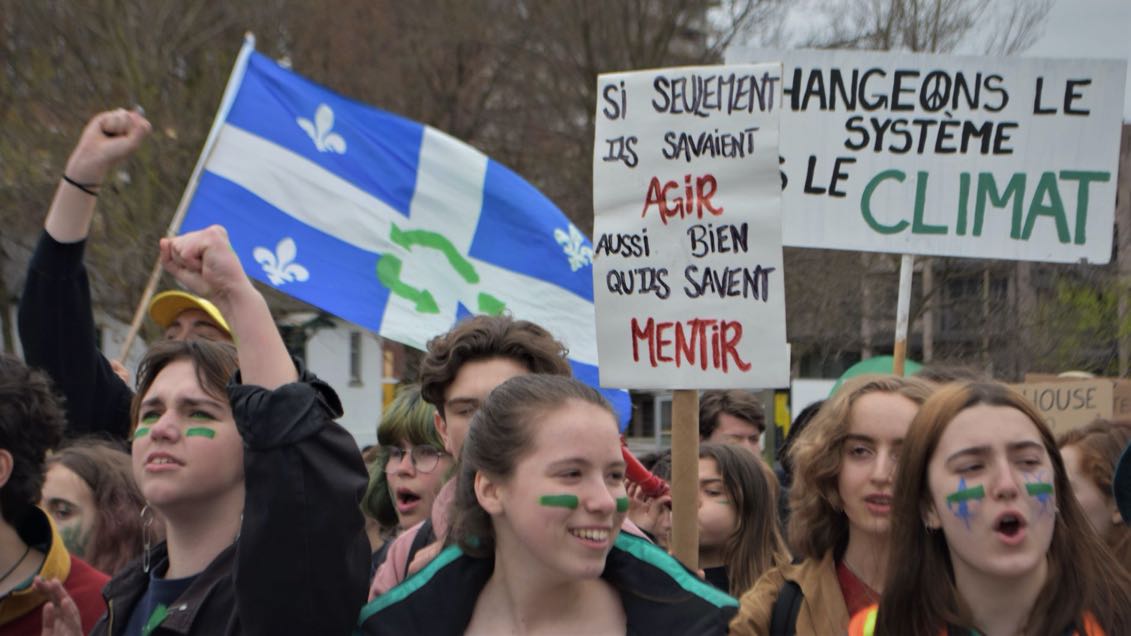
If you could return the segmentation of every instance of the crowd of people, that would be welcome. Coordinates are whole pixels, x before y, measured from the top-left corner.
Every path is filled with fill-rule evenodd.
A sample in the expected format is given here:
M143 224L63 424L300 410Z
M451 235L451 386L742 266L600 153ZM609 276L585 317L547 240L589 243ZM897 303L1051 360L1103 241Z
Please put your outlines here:
M288 354L262 295L253 286L219 226L159 241L162 266L186 289L156 296L149 314L166 335L143 356L134 390L96 347L84 250L102 178L142 144L150 125L139 113L117 110L93 117L68 162L31 261L19 312L24 359L0 356L0 634L71 636L77 634L629 634L1131 634L1131 494L1120 490L1131 477L1131 421L1100 421L1055 438L1040 414L1016 392L989 379L946 375L856 377L798 417L774 465L763 458L764 411L753 393L731 390L703 391L700 401L698 569L688 569L671 555L671 495L650 492L628 479L616 412L596 390L572 378L565 346L539 325L507 316L469 317L429 342L416 384L402 386L380 420L377 448L364 459L350 434L335 421L343 412L334 390ZM668 451L641 458L655 476L672 479Z

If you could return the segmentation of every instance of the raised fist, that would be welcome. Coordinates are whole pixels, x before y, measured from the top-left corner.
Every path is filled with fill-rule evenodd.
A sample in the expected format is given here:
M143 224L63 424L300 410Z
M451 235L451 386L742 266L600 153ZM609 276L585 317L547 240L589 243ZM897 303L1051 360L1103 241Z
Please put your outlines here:
M191 292L219 304L235 293L254 290L229 242L227 232L222 226L214 225L207 228L172 238L162 238L160 244L161 262L164 268Z
M80 183L99 185L113 166L133 153L140 145L142 141L151 132L151 126L147 119L137 112L118 109L97 114L86 125L75 148L67 162L65 173L68 177Z

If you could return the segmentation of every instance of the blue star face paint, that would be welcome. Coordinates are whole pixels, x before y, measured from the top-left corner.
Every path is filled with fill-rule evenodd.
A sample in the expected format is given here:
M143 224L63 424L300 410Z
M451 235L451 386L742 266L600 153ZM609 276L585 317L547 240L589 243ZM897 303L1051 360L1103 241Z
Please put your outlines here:
M970 521L973 516L973 513L970 508L970 502L975 501L979 501L985 497L985 491L983 486L979 485L968 488L963 477L960 480L957 491L948 495L946 499L948 508L959 518L962 519L968 529L970 529Z
M1026 482L1025 486L1027 494L1037 499L1041 506L1040 513L1045 514L1050 512L1050 508L1053 504L1054 488L1052 484L1046 481L1047 475L1043 470L1035 475L1026 473L1025 478Z

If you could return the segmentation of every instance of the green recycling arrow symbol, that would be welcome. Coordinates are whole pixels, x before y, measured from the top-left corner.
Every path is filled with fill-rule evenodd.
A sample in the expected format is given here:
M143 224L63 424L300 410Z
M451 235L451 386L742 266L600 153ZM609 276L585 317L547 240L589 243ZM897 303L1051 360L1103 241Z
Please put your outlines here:
M437 250L443 254L454 271L465 281L470 284L477 284L480 280L473 264L458 251L449 239L438 233L425 230L402 230L395 224L391 224L390 241L410 252L415 245ZM417 289L401 281L402 259L392 254L383 254L377 263L376 271L379 281L393 293L414 303L417 313L434 314L439 313L439 307L431 293L426 289ZM477 297L479 313L498 315L505 309L505 303L489 294L481 291Z

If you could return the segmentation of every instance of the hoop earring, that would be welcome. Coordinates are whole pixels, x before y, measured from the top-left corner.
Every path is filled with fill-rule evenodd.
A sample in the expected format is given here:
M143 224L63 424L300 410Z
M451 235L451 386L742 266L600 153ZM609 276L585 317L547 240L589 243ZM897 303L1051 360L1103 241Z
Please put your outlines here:
M142 540L143 544L142 567L144 573L148 574L151 566L150 555L152 544L152 526L154 519L154 513L147 502L140 513L142 524Z

